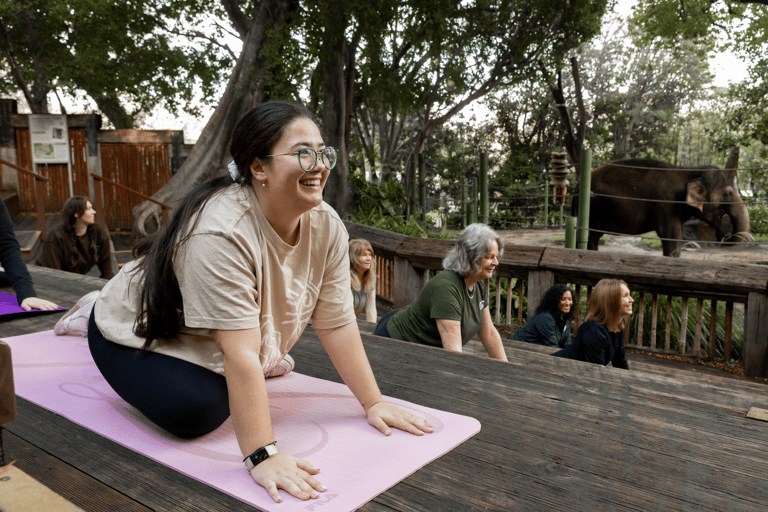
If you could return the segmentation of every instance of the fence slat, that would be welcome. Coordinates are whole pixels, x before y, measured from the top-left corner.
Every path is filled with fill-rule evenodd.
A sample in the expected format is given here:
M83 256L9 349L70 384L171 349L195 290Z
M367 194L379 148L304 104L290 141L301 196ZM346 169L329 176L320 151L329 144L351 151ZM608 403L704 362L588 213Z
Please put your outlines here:
M726 304L725 325L725 338L724 357L726 361L731 360L731 346L732 328L733 306L733 302L727 300Z
M638 311L637 346L643 346L643 337L644 315L644 299L645 293L640 292L638 302Z
M501 279L498 275L495 279L496 279L496 294L495 317L495 323L498 324L500 323L500 317L501 295Z
M701 355L700 352L701 347L700 343L702 323L703 311L703 299L698 299L697 305L695 330L694 345L693 349L694 353L697 357Z
M519 286L518 290L519 295L518 306L518 327L521 327L523 324L523 306L524 280L519 278Z
M717 301L712 300L710 313L711 317L710 322L710 329L709 352L709 357L714 360L716 351L717 333Z
M507 297L508 299L506 305L506 314L505 319L506 323L511 325L512 323L512 279L510 276L507 280Z
M664 350L669 352L671 343L671 310L672 296L667 295L666 310L665 340L664 345Z
M653 293L652 302L652 315L651 324L650 345L652 349L656 348L657 323L658 309L658 294Z
M682 309L681 318L680 335L678 345L678 351L681 355L686 353L687 332L688 314L688 297L683 295L682 300Z

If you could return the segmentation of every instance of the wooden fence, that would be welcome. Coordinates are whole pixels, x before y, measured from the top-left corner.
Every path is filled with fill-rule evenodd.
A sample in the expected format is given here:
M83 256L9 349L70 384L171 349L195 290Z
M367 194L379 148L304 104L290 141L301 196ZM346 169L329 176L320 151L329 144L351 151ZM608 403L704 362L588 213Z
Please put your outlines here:
M530 318L544 293L553 283L565 283L574 287L577 327L592 287L602 278L624 279L637 297L631 327L624 330L625 342L629 347L698 357L730 359L735 332L733 318L736 311L743 315L742 329L739 334L745 373L749 376L768 377L768 266L723 262L709 262L639 255L620 255L594 251L572 250L555 247L539 247L507 245L490 287L492 315L497 326L522 325L524 317ZM365 238L372 244L377 258L377 293L395 308L403 307L415 298L431 274L442 269L442 259L453 245L453 241L413 238L366 226L345 222L351 238ZM671 302L682 301L682 327L678 339L671 339ZM693 339L688 339L688 315L694 316ZM702 339L703 327L708 327L709 339ZM646 318L645 303L649 304L650 318ZM705 323L705 311L709 313L709 322ZM708 350L702 350L704 340Z

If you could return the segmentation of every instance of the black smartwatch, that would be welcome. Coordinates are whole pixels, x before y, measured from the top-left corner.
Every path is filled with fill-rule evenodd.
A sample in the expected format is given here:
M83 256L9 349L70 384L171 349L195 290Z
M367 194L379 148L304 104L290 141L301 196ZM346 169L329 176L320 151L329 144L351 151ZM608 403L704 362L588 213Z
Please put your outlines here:
M274 442L258 449L244 459L243 461L248 472L250 473L253 468L271 456L278 453L275 446L276 442Z

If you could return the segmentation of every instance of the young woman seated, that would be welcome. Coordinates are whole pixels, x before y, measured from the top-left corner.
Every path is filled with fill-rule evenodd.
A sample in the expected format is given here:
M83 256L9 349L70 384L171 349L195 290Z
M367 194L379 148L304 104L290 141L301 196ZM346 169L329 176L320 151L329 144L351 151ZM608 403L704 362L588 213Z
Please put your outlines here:
M546 292L534 315L526 325L514 332L510 339L531 343L562 348L571 343L570 330L570 320L573 316L572 310L573 304L573 291L564 284L556 284L549 288Z
M114 276L111 243L108 231L103 226L94 223L96 212L89 200L81 196L72 196L64 205L62 212L62 223L51 231L44 242L42 252L37 261L38 265L50 268L86 275L97 264L101 273L100 277L110 279Z
M622 332L625 325L625 318L632 314L632 308L633 300L627 285L623 280L609 279L603 279L596 284L589 299L586 321L579 327L574 342L570 345L551 355L555 356L604 365L611 363L614 367L628 369Z

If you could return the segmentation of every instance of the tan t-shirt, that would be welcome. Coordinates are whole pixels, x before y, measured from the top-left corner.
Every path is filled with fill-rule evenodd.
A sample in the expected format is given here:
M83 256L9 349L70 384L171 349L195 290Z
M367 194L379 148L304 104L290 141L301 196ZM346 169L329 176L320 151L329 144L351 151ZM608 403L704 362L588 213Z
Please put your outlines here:
M232 185L212 197L204 208L197 225L174 259L174 268L182 294L183 312L177 339L156 341L150 350L191 362L223 375L224 371L222 350L213 338L210 329L231 330L259 328L262 340L260 358L265 373L277 364L297 340L311 317L315 328L324 329L339 327L355 321L349 272L348 235L337 213L324 202L301 216L299 238L295 246L288 245L276 234L262 213L251 186ZM130 262L104 287L95 305L97 326L106 338L118 344L140 348L146 340L134 334L142 274L136 268L138 262Z

